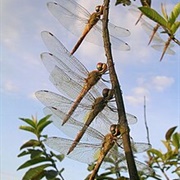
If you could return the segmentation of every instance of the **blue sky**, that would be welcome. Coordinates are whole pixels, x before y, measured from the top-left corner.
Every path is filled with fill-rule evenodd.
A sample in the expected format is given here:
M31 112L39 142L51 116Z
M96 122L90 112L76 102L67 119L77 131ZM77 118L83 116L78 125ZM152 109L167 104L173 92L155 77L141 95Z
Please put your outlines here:
M1 125L1 153L0 157L1 161L1 179L12 180L20 180L24 171L16 171L17 167L26 160L17 158L19 152L19 148L27 139L32 138L30 134L21 131L17 128L23 123L17 118L22 117L30 117L33 115L39 118L43 117L43 106L34 96L34 92L43 89L48 89L52 91L57 92L55 88L50 82L48 78L48 73L44 67L40 59L39 54L47 50L41 39L40 33L45 29L55 34L70 51L78 37L73 36L70 32L66 31L49 12L46 6L47 1L35 1L37 0L26 1L14 0L13 2L9 0L2 0L1 3L1 60ZM146 96L147 100L147 116L150 133L151 142L153 147L164 150L160 140L164 139L164 134L168 128L176 125L180 126L180 78L180 65L179 60L180 58L179 47L175 46L176 55L165 55L163 61L159 62L161 53L147 46L148 37L143 30L140 25L133 26L138 17L133 17L126 8L116 7L111 3L111 12L110 21L116 25L128 28L131 32L131 36L126 38L121 38L131 46L131 51L127 52L112 51L118 76L120 81L127 112L134 114L138 117L138 123L131 127L131 133L135 141L146 142L146 134L143 121L143 97ZM93 70L97 61L106 61L102 48L86 42L85 41L75 55L89 70ZM64 175L65 179L78 179L79 175L84 178L87 174L87 165L70 160L66 158L59 167L65 167ZM93 12L95 6L103 1L97 0L92 2L82 1L77 1L89 10L89 12ZM50 135L60 135L59 131L52 125L45 131ZM179 1L175 0L167 0L162 2L166 3L167 9L171 10L173 6ZM160 1L152 4L156 9L160 10ZM176 36L180 39L179 32ZM78 167L75 172L74 167Z

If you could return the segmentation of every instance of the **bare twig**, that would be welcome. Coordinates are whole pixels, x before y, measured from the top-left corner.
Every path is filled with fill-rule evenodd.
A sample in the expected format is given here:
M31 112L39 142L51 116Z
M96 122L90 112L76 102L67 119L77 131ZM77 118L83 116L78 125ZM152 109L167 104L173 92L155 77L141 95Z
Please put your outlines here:
M134 158L131 147L129 132L129 129L125 113L125 111L122 94L121 91L118 79L116 74L112 56L110 40L109 36L108 25L108 24L109 4L110 0L104 0L103 22L103 34L105 53L107 58L107 62L109 69L110 78L112 85L113 90L114 88L116 102L118 111L118 122L120 125L120 131L122 135L124 149L128 167L130 178L132 180L139 180L139 179L136 166L135 163Z
M147 134L147 140L150 145L150 143L149 130L147 122L146 113L146 98L144 95L144 118L145 126Z

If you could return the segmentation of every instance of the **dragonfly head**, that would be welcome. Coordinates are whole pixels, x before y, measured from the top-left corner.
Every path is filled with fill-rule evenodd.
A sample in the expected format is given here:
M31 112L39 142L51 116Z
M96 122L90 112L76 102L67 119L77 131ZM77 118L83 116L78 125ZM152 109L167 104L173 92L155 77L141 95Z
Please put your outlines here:
M104 98L108 97L108 99L112 99L114 95L114 91L112 89L104 88L102 92L102 94Z
M110 131L112 135L117 137L118 136L120 135L119 126L116 124L112 124L110 127Z
M105 73L107 70L107 65L108 64L104 63L99 62L97 65L97 70L102 73Z
M103 14L103 8L105 8L101 5L97 5L99 6L96 6L95 11L101 15Z

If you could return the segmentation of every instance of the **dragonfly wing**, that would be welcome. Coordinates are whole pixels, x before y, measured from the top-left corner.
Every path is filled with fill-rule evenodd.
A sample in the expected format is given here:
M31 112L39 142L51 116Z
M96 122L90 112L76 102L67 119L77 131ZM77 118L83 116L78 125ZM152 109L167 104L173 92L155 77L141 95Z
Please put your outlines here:
M95 144L83 143L79 143L76 147L67 157L77 161L85 163L90 164L96 160L97 158L95 155L99 150L101 146L101 144ZM50 137L45 140L45 144L49 147L53 149L62 154L64 154L66 155L69 149L69 148L73 142L74 141L62 138L54 137Z
M154 27L150 24L144 21L141 25L142 25L142 27L149 37L151 38L153 31ZM152 39L153 42L164 43L164 41L160 36L158 32L157 31L153 37L153 41Z
M163 52L164 51L165 43L165 41L163 45L151 45L152 48L158 51ZM165 53L170 55L174 55L175 53L175 51L171 49L172 45L171 43L166 50L166 52Z
M86 23L87 23L87 18L80 17L78 13L78 11L75 15L76 9L70 10L72 9L68 9L63 5L67 4L65 3L62 5L58 3L50 2L47 5L49 10L60 23L65 28L69 31L76 36L81 36L82 33Z
M138 171L142 171L144 173L149 175L153 173L153 170L147 165L137 160L135 160L135 163ZM119 159L119 167L123 167L123 171L125 169L129 170L127 168L127 161L125 159L125 157L121 159Z
M138 142L134 142L132 141L131 143L132 149L134 153L141 153L146 151L151 148L151 144Z
M89 32L85 38L86 41L93 43L99 46L104 46L102 34L102 28L99 28L99 26L95 25ZM112 48L118 50L125 51L130 50L130 48L128 44L122 40L112 35L110 35L110 39L112 44Z
M70 98L75 99L79 96L81 91L83 88L83 83L78 83L71 78L62 70L58 67L56 66L50 75L50 79L51 81L55 86L61 93L64 93L70 97ZM83 100L85 101L86 100L87 101L83 103L91 104L94 100L94 98L93 96L89 91L85 96Z
M131 34L129 30L125 28L117 26L109 22L108 25L110 33L110 35L114 36L115 37L126 37L131 35L129 34Z
M84 125L84 124L78 121L71 117L67 123L62 126L63 119L65 118L66 114L59 109L58 109L51 107L46 107L45 109L44 107L44 112L46 115L51 114L50 120L52 120L54 125L61 131L68 136L73 139L76 137L77 133L81 130ZM101 142L104 137L105 136L98 131L91 127L88 127L88 128L85 133L83 137L82 136L82 141L89 142L96 142L101 143Z
M74 102L69 99L65 97L50 91L44 90L39 90L41 91L37 91L35 94L39 101L45 105L45 106L49 107L53 107L59 109L63 112L67 113L71 107ZM75 112L74 110L73 117L83 118L80 116L82 116L91 109L91 105L89 106L88 106L84 104L80 103L76 110Z
M73 0L55 0L55 2L56 2L61 6L72 12L77 16L84 18L88 18L90 15L90 13L83 7L75 1Z
M74 56L70 54L70 53L58 39L51 33L47 31L43 31L41 34L43 40L45 44L48 49L53 55L57 57L56 60L59 63L60 67L61 67L63 63L70 69L67 70L70 70L75 73L84 78L86 78L88 74L88 71L84 65ZM57 60L58 57L59 60Z
M73 71L72 71L70 67L67 64L63 63L67 61L63 61L59 59L54 55L50 53L46 53L46 52L41 54L41 58L47 70L51 73L55 67L56 66L60 67L65 73L68 73L68 77L69 76L79 82L84 83L84 75L83 77L80 75L83 75L79 73L75 67ZM60 58L63 59L63 58L64 57Z
M115 106L111 106L110 105L111 109L107 106L108 107L105 107L102 113L103 113L105 118L110 119L108 120L112 123L110 124L117 124L119 117L118 119L118 114L116 110L117 108ZM138 122L136 121L138 121L136 116L132 115L133 114L126 113L126 117L128 122L128 124L134 124Z

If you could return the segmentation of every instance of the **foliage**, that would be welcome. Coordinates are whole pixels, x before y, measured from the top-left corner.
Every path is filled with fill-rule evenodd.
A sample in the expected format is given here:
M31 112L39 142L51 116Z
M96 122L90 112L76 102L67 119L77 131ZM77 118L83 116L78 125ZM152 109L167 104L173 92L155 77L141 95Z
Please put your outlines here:
M163 175L167 180L168 180L168 172L175 175L180 178L180 158L178 153L180 152L180 133L176 132L174 132L177 127L172 127L167 131L165 136L167 140L163 140L162 142L166 148L166 152L164 153L157 149L153 148L147 151L148 159L146 163L149 167L153 169L154 173L148 175L142 172L138 172L141 180L145 180L149 178L158 179L156 180L161 180ZM107 170L101 174L97 176L96 180L118 180L123 179L125 180L129 178L122 176L121 176L120 172L124 172L127 171L127 167L119 167L118 163L120 162L109 158L109 159L106 158L104 162L109 163L109 167L105 169ZM88 166L88 171L92 171L94 167L94 164ZM117 177L115 178L109 177L109 175L114 175Z
M141 175L146 179L149 177L151 177L155 179L160 180L164 177L163 176L168 180L168 172L173 175L173 174L179 178L180 178L180 159L179 155L180 149L180 133L176 132L174 132L177 127L171 127L166 133L165 138L162 142L166 149L166 152L163 153L163 152L154 148L150 149L147 153L148 155L149 160L148 158L147 164L152 168L153 168L155 173L151 176Z
M179 22L178 19L180 12L180 3L177 3L174 7L170 14L171 15L168 15L165 7L162 3L161 5L162 13L162 15L161 15L155 10L149 6L147 6L139 7L140 11L145 15L152 20L157 23L154 33L161 27L163 28L163 31L160 33L166 33L169 37L165 43L164 49L161 57L160 59L161 61L167 49L170 44L171 41L173 41L177 44L180 45L180 43L178 39L175 36L176 33L179 28L180 24L180 20Z
M52 122L48 120L50 116L49 115L45 117L38 121L37 121L33 116L32 119L28 119L20 118L20 120L24 121L24 122L29 125L24 126L20 126L20 129L31 133L35 135L37 139L31 139L24 143L20 148L20 150L24 150L18 155L18 157L22 157L28 155L30 156L30 159L28 160L20 166L17 170L19 170L30 167L23 177L22 180L39 180L43 178L44 177L48 180L63 180L63 178L61 174L62 173L64 169L58 170L56 166L56 160L62 161L65 157L62 155L57 155L52 152L48 153L43 143L43 139L47 138L47 135L42 135L42 131ZM54 158L56 159L55 161Z

